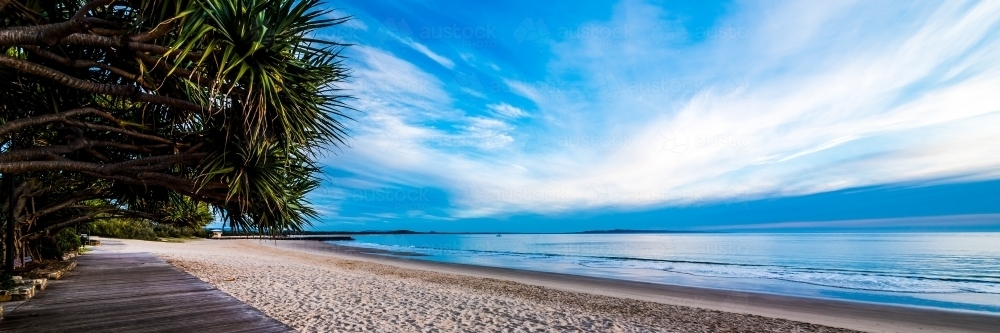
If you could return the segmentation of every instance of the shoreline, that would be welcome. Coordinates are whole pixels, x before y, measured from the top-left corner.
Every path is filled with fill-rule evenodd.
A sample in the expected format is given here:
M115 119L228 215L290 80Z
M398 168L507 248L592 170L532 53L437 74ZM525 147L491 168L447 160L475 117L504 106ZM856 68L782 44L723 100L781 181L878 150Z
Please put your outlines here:
M553 289L660 303L797 321L833 327L876 332L991 332L1000 326L1000 314L963 310L954 310L915 306L891 305L820 298L811 298L767 293L738 291L644 282L569 274L421 260L416 256L411 258L386 256L390 254L407 256L407 253L395 253L391 251L307 241L268 243L262 245L318 255L327 255L349 260L360 260L410 269L505 280Z
M1000 312L995 312L919 305L898 303L885 303L827 297L816 297L749 290L741 290L711 287L705 287L682 284L636 280L595 275L587 275L536 270L521 268L504 267L450 262L444 262L419 259L428 255L422 253L388 250L347 245L325 243L319 247L334 247L328 251L345 254L360 256L354 259L399 261L396 265L415 261L429 264L462 267L473 267L477 270L484 269L493 269L517 272L521 274L547 274L555 277L590 278L602 281L645 284L660 286L667 286L673 289L690 289L694 292L720 292L734 294L745 294L763 296L783 297L806 300L814 300L826 302L841 303L848 306L854 305L859 306L867 305L892 309L899 308L954 313L961 316L966 314L1000 318ZM837 288L823 285L817 286L827 288ZM802 283L815 286L804 282L788 282L792 283ZM862 288L860 291L869 291Z
M988 332L1000 322L1000 316L992 316L834 302L821 300L664 285L563 274L434 262L385 256L386 251L340 246L315 241L199 240L183 243L174 243L122 240L122 246L112 250L130 252L149 252L301 332L352 331L418 332L435 331L518 331L711 332L922 332L937 331L960 332Z

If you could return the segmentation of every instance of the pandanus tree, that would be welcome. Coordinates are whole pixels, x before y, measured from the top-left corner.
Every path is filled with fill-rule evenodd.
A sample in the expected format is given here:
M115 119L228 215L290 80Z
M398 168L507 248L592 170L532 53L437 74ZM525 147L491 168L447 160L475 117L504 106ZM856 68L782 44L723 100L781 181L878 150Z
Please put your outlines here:
M0 173L3 179L2 201L5 225L14 229L4 237L28 245L59 230L98 218L142 218L167 223L185 223L176 210L191 206L183 203L207 203L232 229L270 235L303 229L316 214L305 195L319 185L317 161L324 149L345 144L346 97L337 86L349 76L338 53L344 45L312 37L316 31L346 21L321 8L318 0L92 0L0 0Z

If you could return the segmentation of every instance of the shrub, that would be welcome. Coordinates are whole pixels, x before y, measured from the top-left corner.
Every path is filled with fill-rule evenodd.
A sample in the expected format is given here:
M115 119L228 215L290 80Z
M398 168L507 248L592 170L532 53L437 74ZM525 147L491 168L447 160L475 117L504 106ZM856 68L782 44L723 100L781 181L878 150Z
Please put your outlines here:
M93 222L89 224L90 234L98 236L115 238L149 240L159 240L153 228L152 224L147 221L120 219L114 219L112 220L101 220Z
M47 259L61 259L63 255L68 252L78 250L82 244L79 235L77 235L74 228L65 228L56 234L42 239L40 243L39 250L41 257Z
M145 220L119 219L103 220L90 223L90 232L92 235L105 237L129 239L150 240L154 241L163 238L184 238L195 237L206 238L209 236L207 231L202 228L188 227L176 227L171 225L155 223Z
M56 242L60 248L65 252L78 250L83 244L82 243L80 237L76 232L75 229L63 229L57 234L56 238Z
M11 274L7 273L0 273L0 290L7 290L12 289L17 286L16 285Z

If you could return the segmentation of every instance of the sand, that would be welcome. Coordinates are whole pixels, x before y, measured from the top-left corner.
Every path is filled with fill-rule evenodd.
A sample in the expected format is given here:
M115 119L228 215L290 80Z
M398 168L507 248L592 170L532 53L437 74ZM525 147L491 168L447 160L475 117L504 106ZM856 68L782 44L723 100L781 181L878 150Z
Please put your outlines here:
M708 300L719 295L688 297L655 297L657 288L644 293L641 287L605 280L578 278L458 265L435 265L413 260L392 260L369 254L331 251L327 245L313 241L200 240L183 243L170 243L124 240L124 251L150 252L301 332L741 332L849 332L853 330L802 322L797 319L871 331L935 331L934 327L860 320L837 321L837 307L802 313L758 306L748 307L744 298L723 292L721 302ZM755 315L754 311L787 319Z

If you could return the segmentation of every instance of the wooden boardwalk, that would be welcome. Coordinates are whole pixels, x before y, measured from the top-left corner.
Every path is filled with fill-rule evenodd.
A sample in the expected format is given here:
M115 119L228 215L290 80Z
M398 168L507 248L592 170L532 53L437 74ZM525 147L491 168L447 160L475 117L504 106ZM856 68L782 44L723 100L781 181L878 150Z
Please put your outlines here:
M12 310L0 322L0 332L105 332L109 331L138 332L294 332L294 330L189 274L178 269L149 253L121 253L110 251L116 244L105 244L103 249L78 257L78 267L61 280L51 282L46 290Z

